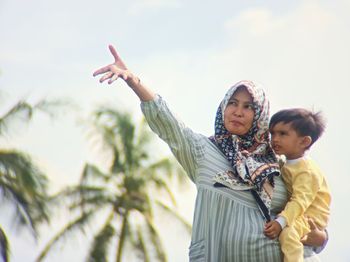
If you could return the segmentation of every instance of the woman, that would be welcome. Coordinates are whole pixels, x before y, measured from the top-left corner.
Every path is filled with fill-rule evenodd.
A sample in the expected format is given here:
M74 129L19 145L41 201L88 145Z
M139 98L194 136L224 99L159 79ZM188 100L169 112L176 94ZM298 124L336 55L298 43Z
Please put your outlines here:
M141 108L152 130L160 136L169 146L176 158L186 171L189 177L196 185L198 191L195 206L191 244L189 253L190 261L264 261L268 262L277 261L283 261L277 236L272 240L264 236L263 232L265 220L278 214L283 208L287 200L287 193L280 176L276 159L269 145L268 130L269 105L263 91L259 89L250 81L242 81L231 87L225 96L218 109L215 123L215 136L208 138L202 135L195 133L176 118L169 109L163 99L144 86L139 79L129 71L112 46L110 50L115 59L115 62L96 71L93 76L104 74L100 80L101 83L108 80L109 85L120 77L127 83L141 100ZM314 231L316 235L310 235L311 242L306 243L316 246L323 241L323 232ZM318 261L311 247L305 247L306 261Z

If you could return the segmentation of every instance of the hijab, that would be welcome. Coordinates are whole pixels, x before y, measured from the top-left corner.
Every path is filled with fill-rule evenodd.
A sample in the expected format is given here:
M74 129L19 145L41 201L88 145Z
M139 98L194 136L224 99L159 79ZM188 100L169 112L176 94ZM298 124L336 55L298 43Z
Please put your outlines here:
M268 128L269 120L269 102L263 90L250 81L244 80L237 83L228 90L218 108L215 120L215 135L209 138L221 151L229 162L232 167L233 171L229 170L216 174L214 178L215 184L223 185L234 190L251 190L258 204L259 209L267 220L269 219L271 203L274 185L274 181L273 177L280 174L278 162L276 157L270 145ZM224 111L230 99L237 89L244 87L252 97L254 109L254 117L252 126L247 134L241 135L232 134L224 127Z

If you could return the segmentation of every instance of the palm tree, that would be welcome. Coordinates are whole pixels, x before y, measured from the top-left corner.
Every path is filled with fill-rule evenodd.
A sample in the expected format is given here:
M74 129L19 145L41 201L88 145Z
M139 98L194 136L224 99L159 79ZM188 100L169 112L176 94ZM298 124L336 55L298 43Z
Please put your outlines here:
M33 233L34 237L37 237L37 227L40 223L49 221L47 205L47 185L48 181L46 177L31 160L30 156L20 151L13 149L8 149L0 148L0 193L2 197L0 200L0 206L6 203L11 205L14 209L13 221L16 226L27 228ZM10 133L10 123L18 119L27 121L31 119L35 110L45 110L48 104L44 101L40 102L35 105L31 105L26 102L21 100L14 105L6 112L0 116L0 138ZM5 261L9 261L10 246L8 238L4 229L0 225L0 252L1 258Z
M119 112L109 108L101 108L93 113L95 132L103 140L103 149L110 153L110 163L105 172L101 171L96 165L86 164L83 170L79 184L62 191L56 195L57 199L69 201L71 210L78 215L56 234L44 248L38 257L37 261L43 260L51 248L64 236L78 229L84 230L88 225L98 217L99 221L103 221L102 226L95 231L87 257L87 261L107 261L112 248L116 254L115 261L121 262L124 250L131 247L137 250L138 255L145 261L167 261L166 255L156 227L154 223L154 205L159 206L179 219L190 232L191 226L171 208L177 204L168 184L168 179L176 169L173 162L168 159L162 159L151 163L149 152L153 153L150 147L151 132L143 121L138 133L129 114ZM154 198L155 192L165 191L172 203L170 206Z

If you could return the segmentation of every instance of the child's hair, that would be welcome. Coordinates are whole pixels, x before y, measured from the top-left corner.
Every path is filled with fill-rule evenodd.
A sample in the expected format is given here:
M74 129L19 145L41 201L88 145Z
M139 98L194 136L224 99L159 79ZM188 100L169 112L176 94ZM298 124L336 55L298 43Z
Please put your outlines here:
M323 133L325 129L325 121L323 116L320 111L315 113L306 109L300 108L294 108L290 109L285 109L278 112L274 114L271 118L269 125L270 130L277 124L281 122L286 124L291 123L291 127L301 136L311 136L312 140L311 144L307 148L307 149L311 147L313 143L317 141L318 139Z

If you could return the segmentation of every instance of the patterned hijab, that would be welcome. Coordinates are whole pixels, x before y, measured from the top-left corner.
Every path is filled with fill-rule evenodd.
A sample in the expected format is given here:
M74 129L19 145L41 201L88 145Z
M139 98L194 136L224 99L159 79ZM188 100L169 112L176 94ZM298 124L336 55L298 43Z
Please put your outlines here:
M217 111L215 122L215 135L209 139L216 144L225 156L233 168L233 172L228 170L217 174L214 178L214 182L225 186L235 190L251 190L258 204L259 208L267 220L269 220L272 195L273 193L274 182L273 177L280 174L279 167L276 157L270 146L268 129L269 113L269 102L266 97L264 91L256 86L253 82L244 80L237 83L228 90ZM246 135L233 135L224 127L224 111L231 97L239 87L245 87L248 92L252 97L255 112L252 126Z

